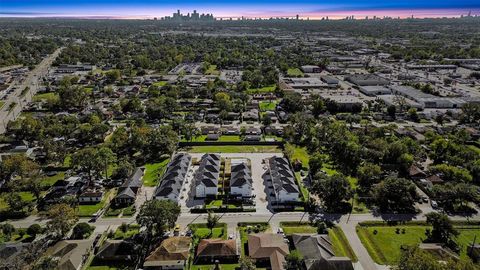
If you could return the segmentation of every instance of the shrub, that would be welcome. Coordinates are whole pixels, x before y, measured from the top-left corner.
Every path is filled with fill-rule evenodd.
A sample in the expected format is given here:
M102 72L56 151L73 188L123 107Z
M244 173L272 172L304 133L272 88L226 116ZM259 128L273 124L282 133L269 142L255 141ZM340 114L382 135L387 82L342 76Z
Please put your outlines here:
M124 234L125 233L128 231L128 225L126 223L122 223L120 226L119 230L120 228L120 232L121 230Z
M72 238L75 239L83 239L87 237L93 232L94 228L94 227L89 225L88 223L83 222L78 224L73 228Z
M378 233L378 232L375 228L373 231L374 236L375 235L379 234Z
M395 230L396 234L400 234L400 228L396 228Z
M27 233L32 236L34 237L38 234L42 233L42 227L38 224L34 224L30 225L27 229Z

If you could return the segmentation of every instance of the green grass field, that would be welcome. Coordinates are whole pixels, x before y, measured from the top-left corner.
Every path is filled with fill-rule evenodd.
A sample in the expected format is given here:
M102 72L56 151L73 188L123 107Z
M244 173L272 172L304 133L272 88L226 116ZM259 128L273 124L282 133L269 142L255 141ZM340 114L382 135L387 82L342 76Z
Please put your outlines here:
M51 176L47 176L42 179L41 182L43 186L47 186L49 187L53 185L56 181L64 179L65 175L65 172L60 172L55 175Z
M287 76L292 77L303 77L304 75L304 73L298 68L289 68L287 71Z
M328 230L328 234L332 242L334 252L336 256L341 256L348 257L354 262L358 261L358 258L357 258L355 253L351 247L342 229L338 227L334 227Z
M138 233L140 228L139 225L129 225L127 230L128 231L124 232L118 228L117 229L114 234L114 236L113 238L117 240L121 239L125 239L129 238L134 235Z
M198 146L188 147L184 149L187 151L193 153L280 153L283 151L279 147L275 146L270 146L248 145L242 146Z
M302 164L302 168L303 167L307 169L309 168L309 155L307 151L306 147L301 147L295 146L294 149L292 157L291 156L292 161L296 160L300 160Z
M200 239L211 238L218 238L227 239L228 235L227 234L227 224L225 223L220 223L211 231L208 227L207 229L206 224L191 224L189 227L192 231L195 236Z
M161 81L153 83L154 86L158 87L162 87L167 85L169 83L166 81Z
M210 65L208 69L205 71L205 75L220 75L220 71L217 70L217 65Z
M51 92L47 93L37 94L33 96L33 101L37 102L43 100L45 100L50 103L53 103L59 100L59 98L58 94L53 92Z
M259 103L259 107L260 111L274 111L276 108L277 102L275 101L271 102L267 101L262 101Z
M288 223L281 223L280 225L286 235L297 234L309 233L313 234L317 233L317 228L316 228L313 226L306 224L300 224L296 225Z
M79 205L77 209L77 215L81 217L89 217L104 207L106 203L110 198L113 193L114 189L111 189L105 193L102 199L99 203L93 204L87 204Z
M276 87L276 85L270 85L272 86L268 86L260 88L253 88L247 89L246 94L250 94L250 95L254 94L271 93L275 91Z
M145 186L152 187L156 186L157 184L164 172L164 170L170 159L166 159L162 161L157 163L150 163L145 165L146 170L143 179L143 183Z
M398 263L401 253L401 246L406 245L417 245L426 240L425 231L430 226L412 225L404 225L402 226L357 226L357 232L364 246L365 246L372 258L377 263L391 265ZM458 228L460 233L457 239L457 243L460 247L460 257L465 258L467 245L472 242L474 237L480 238L480 227L476 227L462 228ZM401 231L397 234L397 228ZM376 229L377 233L373 234ZM404 233L401 232L405 229Z

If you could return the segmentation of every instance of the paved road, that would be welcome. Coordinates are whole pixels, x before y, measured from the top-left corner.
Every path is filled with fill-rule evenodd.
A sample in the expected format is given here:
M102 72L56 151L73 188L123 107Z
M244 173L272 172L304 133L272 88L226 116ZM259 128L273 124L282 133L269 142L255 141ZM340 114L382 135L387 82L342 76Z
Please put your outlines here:
M258 212L260 213L229 213L221 214L220 222L226 223L228 228L227 232L230 234L236 232L237 222L268 222L272 229L275 233L281 221L296 221L303 222L318 218L331 220L340 226L344 232L358 258L362 269L367 270L374 270L385 269L385 267L375 264L358 237L355 229L358 223L366 221L380 221L393 220L406 221L410 220L425 221L425 213L417 215L385 215L363 214L356 214L348 215L334 214L311 216L309 214L300 212L266 213ZM114 229L123 223L132 223L136 221L134 217L126 218L99 218L94 224L99 233L110 229ZM206 223L207 218L207 214L200 214L182 213L177 222L184 231L189 224L200 223ZM44 224L47 221L37 216L31 216L25 219L16 221L9 222L16 227L21 227L25 228L34 223ZM471 220L480 221L480 215L476 215L471 217L457 216L452 216L451 220ZM88 222L88 219L82 219L78 222Z
M59 48L53 53L44 59L36 66L34 70L30 71L25 79L21 83L12 85L12 87L16 87L16 91L9 95L7 99L4 106L0 110L0 134L3 134L9 121L17 119L23 109L32 99L41 85L39 82L40 79L47 74L50 67L62 50L64 48ZM9 112L8 110L9 106L13 102L17 104L14 109ZM21 92L27 87L29 87L29 91L22 97Z

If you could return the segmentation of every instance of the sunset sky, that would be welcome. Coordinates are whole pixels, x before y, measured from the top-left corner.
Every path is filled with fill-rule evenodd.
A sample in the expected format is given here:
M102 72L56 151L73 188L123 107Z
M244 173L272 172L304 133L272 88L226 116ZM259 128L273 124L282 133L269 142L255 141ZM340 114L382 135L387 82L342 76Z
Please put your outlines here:
M140 0L134 1L116 0L0 0L0 16L21 17L62 17L66 16L77 17L145 18L160 17L169 15L179 9L185 14L195 9L201 13L212 13L217 17L282 17L299 15L304 18L308 17L313 19L328 16L332 18L341 18L352 15L361 18L368 16L377 16L408 17L412 15L416 17L450 17L466 14L470 11L474 14L480 14L480 0L458 0L454 1L430 0L415 1L411 0L385 0L381 1L375 0L326 0L322 1L302 0L291 1L281 0L185 0L181 1L167 0Z

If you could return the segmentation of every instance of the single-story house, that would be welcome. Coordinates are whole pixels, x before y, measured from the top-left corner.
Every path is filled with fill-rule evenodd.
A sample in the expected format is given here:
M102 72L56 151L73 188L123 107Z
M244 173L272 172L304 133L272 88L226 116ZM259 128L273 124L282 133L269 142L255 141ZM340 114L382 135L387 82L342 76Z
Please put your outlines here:
M228 240L218 239L202 239L199 243L197 249L195 259L198 262L208 262L212 263L218 260L225 262L234 262L238 261L240 252L239 253L239 248L236 243L236 240L232 239Z
M328 235L310 234L293 234L292 237L294 248L299 251L303 258L307 270L325 269L326 270L353 270L354 268L351 260L347 257L336 257L333 248L332 243Z
M249 257L258 261L269 261L272 270L281 270L285 269L284 265L286 261L285 256L289 254L289 249L288 245L284 241L283 235L279 234L263 233L261 234L252 234L248 235L248 247Z
M180 270L185 268L188 258L192 239L189 237L179 236L171 237L164 240L162 242L158 248L151 252L149 256L145 260L143 265L144 269L153 270L153 269L157 270L170 269L176 269Z
M129 205L134 203L136 199L137 193L143 184L142 181L144 173L144 168L137 168L135 172L132 177L119 187L118 192L116 197L112 200L114 204L119 205Z

